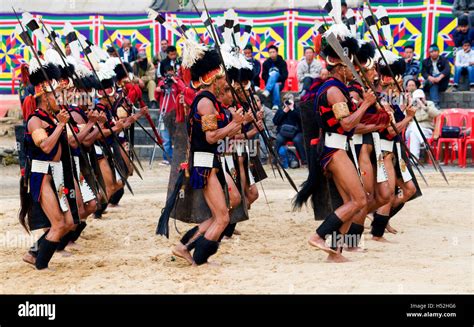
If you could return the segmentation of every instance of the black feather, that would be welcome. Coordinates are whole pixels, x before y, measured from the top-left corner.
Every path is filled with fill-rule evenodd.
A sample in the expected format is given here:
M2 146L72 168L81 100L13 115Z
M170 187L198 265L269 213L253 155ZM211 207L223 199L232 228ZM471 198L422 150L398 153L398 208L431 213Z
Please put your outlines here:
M218 53L215 49L212 49L205 52L204 56L201 59L197 60L195 64L190 69L191 73L191 77L193 81L198 81L200 77L204 76L205 74L218 68L221 64L220 57Z
M344 41L340 41L341 47L344 48L342 49L347 48L349 52L348 55L355 55L358 51L359 47L358 42L355 38L350 37L346 37ZM338 56L334 49L328 44L326 43L322 51L325 57L328 56L334 58L338 58Z
M178 174L176 182L173 191L169 196L165 206L162 210L157 227L156 232L157 235L165 235L169 239L169 219L172 211L174 207L180 190L183 183L184 177L184 170L180 170Z

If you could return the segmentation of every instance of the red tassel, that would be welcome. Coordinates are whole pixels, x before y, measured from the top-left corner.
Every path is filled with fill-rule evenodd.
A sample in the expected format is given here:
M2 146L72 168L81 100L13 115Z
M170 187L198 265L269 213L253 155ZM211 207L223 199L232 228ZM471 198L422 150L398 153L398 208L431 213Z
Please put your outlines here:
M36 101L33 95L28 95L24 100L22 105L22 109L23 117L24 121L27 121L29 117L36 109Z
M20 65L21 81L21 82L23 86L27 86L27 85L29 82L29 72L28 68L29 68L28 64L24 63Z

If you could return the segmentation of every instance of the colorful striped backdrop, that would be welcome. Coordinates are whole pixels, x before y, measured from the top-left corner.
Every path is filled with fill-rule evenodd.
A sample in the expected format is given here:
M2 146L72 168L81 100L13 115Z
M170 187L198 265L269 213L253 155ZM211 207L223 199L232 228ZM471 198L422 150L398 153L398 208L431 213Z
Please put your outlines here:
M389 13L391 20L395 49L400 52L405 44L410 43L415 44L415 51L420 58L424 57L430 44L437 43L445 56L452 57L453 42L450 35L456 27L456 20L451 14L452 1L429 0L421 1L398 0L399 3L387 0L380 0L371 4L374 9L379 5L384 5ZM145 49L150 57L159 52L159 41L163 38L171 39L178 47L182 42L166 31L157 23L148 19L146 13L121 15L105 14L51 14L33 13L35 17L41 17L45 22L61 32L65 21L70 21L77 30L95 43L105 47L110 43L101 24L105 24L113 42L120 47L124 38L130 38L134 46ZM254 25L250 41L255 46L256 58L267 57L267 46L272 43L277 45L282 56L287 59L298 59L302 57L304 46L312 46L315 33L311 28L316 20L323 20L321 11L311 10L296 9L259 12L237 11L241 19L253 19ZM14 33L17 22L13 13L0 13L0 94L15 93L18 82L19 66L25 60L29 60L29 53ZM207 43L210 39L196 13L186 13L167 13L167 20L173 22L178 18L186 24L192 24ZM219 15L223 12L216 12L212 15Z

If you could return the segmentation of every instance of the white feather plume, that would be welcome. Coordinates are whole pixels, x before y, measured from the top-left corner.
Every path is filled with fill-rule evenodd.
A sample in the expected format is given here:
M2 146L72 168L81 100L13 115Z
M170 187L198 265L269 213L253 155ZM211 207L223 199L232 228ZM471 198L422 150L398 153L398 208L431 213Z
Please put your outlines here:
M70 42L69 45L71 52L72 56L73 56L78 60L80 60L80 56L81 50L80 46L78 42L79 42L77 39L76 41ZM66 36L70 33L72 32L78 34L75 30L70 22L66 22L64 25L64 35Z
M189 68L193 66L196 62L198 60L202 58L208 49L205 45L199 43L192 39L185 39L183 43L183 59L182 63L185 68Z
M32 33L40 42L42 44L45 46L49 46L49 43L46 38L43 32L40 27L34 31L32 31ZM23 26L25 26L30 22L34 20L38 25L39 26L38 22L36 20L30 13L26 12L25 11L22 15L22 22Z
M55 50L51 48L47 50L46 51L44 55L44 56L46 63L51 63L57 66L64 67L65 67L65 65L59 53Z
M92 71L87 68L83 63L84 62L76 60L73 56L67 56L66 61L70 64L74 66L74 69L78 77L81 78L87 77L92 75Z
M29 65L28 69L30 74L37 72L40 68L41 66L45 66L45 63L41 58L39 63L36 58L32 58L29 63Z
M390 50L382 49L383 56L384 56L387 61L388 64L390 65L401 58L401 57L397 55L391 51ZM377 51L373 59L381 65L384 66L386 65L384 60L383 60L381 55L380 52Z
M113 69L111 69L110 65L109 65L105 63L99 63L99 70L97 73L98 76L100 81L101 81L113 78L116 75Z
M353 37L352 33L351 32L347 27L347 26L341 23L337 24L335 24L331 25L329 29L324 33L323 37L325 37L330 34L334 34L335 36L341 40L345 40L345 38L349 37Z

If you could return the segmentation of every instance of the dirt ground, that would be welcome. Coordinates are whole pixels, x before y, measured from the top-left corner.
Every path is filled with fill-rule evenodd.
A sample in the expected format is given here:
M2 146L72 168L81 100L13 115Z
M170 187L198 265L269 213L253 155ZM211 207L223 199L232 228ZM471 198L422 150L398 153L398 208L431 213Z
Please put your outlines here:
M432 171L425 172L430 186L422 185L424 196L407 204L391 224L400 231L397 235L386 235L393 244L383 244L369 240L369 235L365 234L363 245L367 253L347 253L350 262L341 264L326 263L324 253L308 246L307 239L319 224L313 218L311 209L304 209L300 212L292 212L290 202L294 194L287 183L269 173L270 177L264 183L268 205L260 188L261 196L250 211L251 219L238 225L241 235L222 243L218 253L211 258L213 264L195 268L171 256L171 247L180 239L172 220L170 226L170 239L156 236L154 232L165 199L169 168L155 165L152 170L146 169L143 182L136 176L130 180L136 196L127 192L118 208L111 208L102 220L89 219L87 227L79 241L80 249L71 249L72 256L66 257L56 254L50 264L52 271L38 271L21 260L22 256L39 235L28 236L18 222L18 166L0 167L0 293L255 293L259 294L284 293L473 293L473 192L474 171L470 169L448 171L449 186L444 183L439 174ZM296 183L300 183L306 178L306 169L289 170ZM177 228L181 233L189 227L177 221Z

